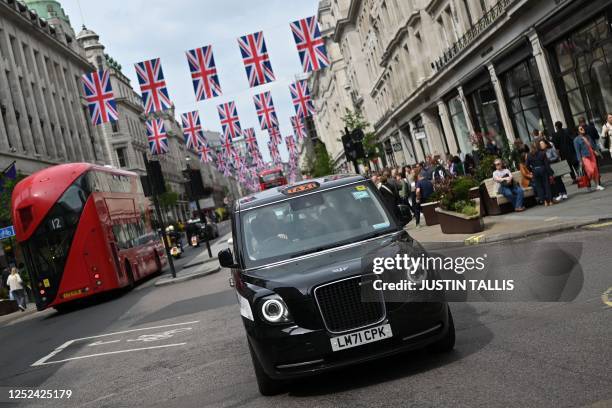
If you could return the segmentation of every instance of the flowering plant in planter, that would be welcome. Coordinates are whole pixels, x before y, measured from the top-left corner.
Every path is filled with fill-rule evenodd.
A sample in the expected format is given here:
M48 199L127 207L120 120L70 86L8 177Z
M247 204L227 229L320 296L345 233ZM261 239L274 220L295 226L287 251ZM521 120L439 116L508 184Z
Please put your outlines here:
M478 182L473 178L469 176L456 177L458 178L444 180L437 185L440 196L440 208L449 211L461 213L467 216L474 216L479 214L479 210L475 203L469 196L470 189L477 186Z

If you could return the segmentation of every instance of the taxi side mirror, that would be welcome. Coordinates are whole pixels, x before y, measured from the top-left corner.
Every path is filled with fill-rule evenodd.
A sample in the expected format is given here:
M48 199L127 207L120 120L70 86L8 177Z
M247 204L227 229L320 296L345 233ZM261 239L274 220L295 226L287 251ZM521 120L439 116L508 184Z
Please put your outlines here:
M221 267L230 268L234 268L237 266L235 262L234 261L233 255L231 249L227 248L222 250L218 252L218 257L219 263Z

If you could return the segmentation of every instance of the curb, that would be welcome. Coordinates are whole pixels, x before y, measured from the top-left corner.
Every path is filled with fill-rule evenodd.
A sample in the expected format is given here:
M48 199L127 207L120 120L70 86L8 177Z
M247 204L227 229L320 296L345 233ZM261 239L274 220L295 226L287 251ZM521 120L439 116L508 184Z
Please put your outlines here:
M582 220L572 221L554 225L535 228L524 231L509 233L501 233L488 236L484 233L472 236L462 240L438 242L420 242L427 250L438 250L448 248L455 248L459 247L480 245L490 243L497 243L517 239L526 238L538 235L560 232L578 229L593 224L610 221L608 216L603 218L595 218L587 220Z
M188 269L197 266L205 264L211 262L217 261L219 257L213 256L213 258L209 258L203 261L199 261L189 264L185 265L182 269Z
M175 277L177 278L171 278L165 277L156 281L154 285L156 287L179 283L194 279L200 278L217 272L221 270L220 266L217 266L207 270L201 272L197 272L186 275L180 276Z

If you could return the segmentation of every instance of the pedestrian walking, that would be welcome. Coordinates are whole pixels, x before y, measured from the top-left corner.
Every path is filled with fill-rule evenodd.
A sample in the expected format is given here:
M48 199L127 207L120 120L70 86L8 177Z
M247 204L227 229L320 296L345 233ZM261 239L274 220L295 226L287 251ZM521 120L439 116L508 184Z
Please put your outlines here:
M379 190L382 196L384 202L389 210L391 211L399 217L399 209L398 204L400 204L400 197L394 179L394 183L391 183L390 173L389 175L387 171L385 171L380 179L380 185Z
M553 204L550 177L552 173L545 151L541 149L539 143L534 142L526 162L528 168L534 175L533 179L537 197L539 202L544 204L545 206L549 206Z
M612 113L608 113L606 123L603 124L601 135L601 139L603 139L603 145L605 149L611 149L612 139Z
M418 176L415 188L415 197L414 212L416 224L416 228L420 228L420 224L421 204L426 202L429 197L433 194L434 190L433 184L430 180L419 173Z
M556 148L558 149L561 160L566 160L567 163L570 169L570 175L573 181L576 182L576 173L579 168L579 164L576 160L576 152L574 147L573 138L568 129L564 128L562 122L558 121L554 123L556 131L553 135L552 140Z
M9 286L10 292L14 300L16 300L19 307L21 311L26 311L26 304L25 293L22 279L21 278L16 267L11 267L11 273L7 279L7 285Z
M559 202L564 199L568 199L567 191L560 175L553 175L554 180L552 184L552 193L554 201ZM547 156L549 163L555 163L561 161L557 150L554 144L546 139L541 139L539 143L540 149L544 150Z
M605 189L600 184L600 176L597 161L597 155L600 155L599 148L587 133L584 126L578 126L578 135L574 140L574 147L575 147L577 160L581 163L583 172L596 186L596 190L600 191ZM588 189L591 190L590 182L589 183Z

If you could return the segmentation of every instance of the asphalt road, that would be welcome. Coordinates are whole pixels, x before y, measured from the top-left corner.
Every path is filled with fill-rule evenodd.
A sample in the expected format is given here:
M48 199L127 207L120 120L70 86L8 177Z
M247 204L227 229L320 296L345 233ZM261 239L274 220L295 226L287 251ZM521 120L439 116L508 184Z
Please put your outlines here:
M576 249L579 262L572 302L480 302L451 304L458 332L455 351L445 356L416 352L296 382L287 393L274 397L261 397L258 392L234 294L229 287L227 269L200 279L156 288L150 280L130 292L70 313L58 314L52 310L30 315L0 328L0 386L14 388L27 387L72 390L70 400L29 400L24 406L79 407L256 407L285 406L290 407L375 406L428 407L432 406L473 407L603 407L612 405L612 378L609 371L612 358L612 308L603 303L602 293L612 286L610 263L612 226L523 241L516 244L534 248L543 243L559 243ZM485 247L488 254L504 260L515 245L504 243ZM501 273L513 274L515 263L497 265ZM179 262L179 266L189 261L196 251L188 249L187 257Z

